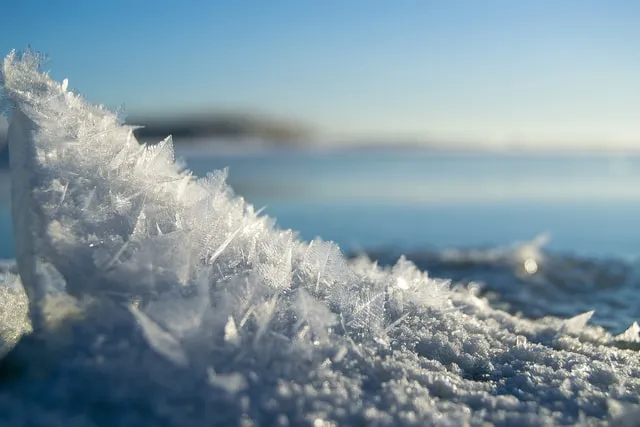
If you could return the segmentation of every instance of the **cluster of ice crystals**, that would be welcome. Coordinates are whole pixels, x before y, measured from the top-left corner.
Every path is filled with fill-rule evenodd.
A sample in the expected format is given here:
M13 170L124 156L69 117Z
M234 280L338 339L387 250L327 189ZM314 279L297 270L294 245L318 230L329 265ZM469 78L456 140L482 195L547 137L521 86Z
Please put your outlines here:
M18 257L19 267L33 264L20 258L34 258L64 279L60 288L75 298L109 298L125 303L138 303L136 309L180 340L198 333L211 334L223 330L229 318L235 321L238 337L251 336L255 341L274 332L301 345L327 341L334 331L385 335L387 325L396 320L386 312L389 305L402 311L410 300L412 308L445 303L447 293L440 283L423 275L404 260L392 273L396 280L374 268L369 271L349 267L336 244L317 240L307 244L298 241L291 231L276 230L271 219L262 216L227 187L225 170L198 180L175 163L171 137L151 146L138 144L129 126L120 125L118 117L106 109L90 105L68 89L67 79L61 85L39 71L39 58L31 52L20 54L13 52L5 59L3 77L5 95L16 105L10 131L15 157L28 159L28 170L13 169L18 181L28 176L31 184L13 198L30 199L36 222L16 227L22 244L34 246ZM37 277L25 283L29 295L42 299L51 292L52 272L45 281ZM399 279L408 286L396 286Z
M348 264L336 245L325 241L301 242L292 231L280 230L226 186L224 170L198 180L175 163L170 137L154 146L141 145L113 112L89 104L41 71L38 55L11 53L5 58L2 75L4 94L14 106L9 136L18 270L30 301L30 315L37 334L23 339L0 367L0 377L7 372L27 372L0 388L0 415L5 424L87 425L100 421L101 425L284 425L447 425L579 423L589 418L625 417L639 403L640 381L638 352L606 346L612 337L586 325L588 314L566 322L550 319L532 323L493 309L471 292L449 290L449 282L431 278L403 258L392 269L382 269L364 258ZM43 397L42 366L51 368Z

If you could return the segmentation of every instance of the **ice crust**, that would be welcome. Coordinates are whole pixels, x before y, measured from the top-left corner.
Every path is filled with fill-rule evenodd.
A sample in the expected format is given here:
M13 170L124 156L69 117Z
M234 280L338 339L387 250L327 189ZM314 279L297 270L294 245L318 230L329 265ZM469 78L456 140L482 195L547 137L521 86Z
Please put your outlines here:
M31 328L27 314L28 300L24 292L18 275L15 267L15 263L4 261L0 261L0 357L2 357L18 340L24 333L30 332Z
M631 333L616 339L600 328L587 326L588 314L569 320L547 318L535 321L519 318L495 309L472 291L432 278L402 258L393 268L380 268L365 258L347 262L336 245L318 240L302 243L291 230L281 230L226 187L224 170L198 180L175 162L170 137L154 146L140 145L115 113L90 104L41 71L38 54L10 52L3 63L2 88L12 106L10 140L18 277L8 269L0 288L1 334L14 340L32 324L36 332L25 335L0 363L0 423L4 425L117 426L158 425L316 425L507 425L592 424L634 422L640 400L640 356L633 344L620 345ZM14 284L20 279L28 296L30 322L24 321L27 299Z

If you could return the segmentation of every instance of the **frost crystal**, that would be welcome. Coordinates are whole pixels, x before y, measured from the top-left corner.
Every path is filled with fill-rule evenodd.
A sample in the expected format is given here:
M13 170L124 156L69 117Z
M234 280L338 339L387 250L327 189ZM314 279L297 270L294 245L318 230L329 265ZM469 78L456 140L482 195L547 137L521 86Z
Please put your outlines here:
M616 340L629 342L632 343L640 343L640 327L637 322L633 322L628 329L621 334L615 337Z
M571 318L566 320L563 325L563 330L568 333L574 334L578 334L582 332L585 328L588 322L596 311L591 310L584 313L575 316Z
M241 320L236 334L252 324L257 339L273 328L281 334L287 311L296 316L296 324L310 326L309 342L326 339L337 313L350 320L344 326L370 329L375 334L385 333L384 315L388 289L386 279L373 280L355 275L335 244L318 240L305 244L294 240L291 232L272 229L270 219L259 216L224 184L225 173L214 173L200 180L176 166L170 137L153 146L139 145L131 133L132 128L119 125L117 116L103 108L91 106L67 90L68 82L58 84L37 70L37 57L11 53L4 62L5 92L17 107L11 125L12 174L17 187L14 193L14 217L19 269L32 305L31 317L35 326L43 323L41 303L51 294L52 281L38 272L46 269L62 278L60 287L74 297L114 298L120 301L140 301L138 318L148 312L164 330L178 332L179 337L195 334L202 327L200 319L218 317L206 311L225 312L223 328L229 316ZM443 292L435 281L428 279L404 262L400 268L411 275L408 289L394 289L395 299L403 292L416 306L441 303ZM244 281L251 283L243 296L233 284ZM185 312L190 313L191 321L185 321ZM355 285L365 280L368 286ZM394 272L401 280L401 271Z
M491 308L471 292L449 290L449 281L431 278L404 258L386 270L363 258L348 263L336 245L319 239L309 243L298 241L292 231L280 230L227 187L225 170L198 179L176 163L170 137L153 146L141 145L115 113L89 104L39 70L40 58L33 53L11 53L4 60L2 72L3 95L13 104L9 138L13 192L13 218L18 271L28 299L34 334L23 337L0 364L0 424L5 425L359 425L521 425L595 424L621 415L608 402L640 403L640 359L637 352L611 347L612 337L586 325L592 311L565 321L550 319L533 322ZM11 325L3 334L14 338L25 330L25 295L2 291L3 318ZM539 243L517 255L520 263L533 258L539 266ZM2 290L16 275L5 274Z

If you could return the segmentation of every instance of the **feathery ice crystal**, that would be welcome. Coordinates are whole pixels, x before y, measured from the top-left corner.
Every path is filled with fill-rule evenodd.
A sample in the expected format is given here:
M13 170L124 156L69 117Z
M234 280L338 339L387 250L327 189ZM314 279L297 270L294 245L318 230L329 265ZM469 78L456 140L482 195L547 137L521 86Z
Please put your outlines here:
M226 185L224 170L198 179L174 161L171 137L153 146L139 145L130 126L123 125L116 114L90 104L41 71L38 54L11 52L5 59L1 75L4 95L12 111L9 135L13 189L13 222L19 275L27 295L34 335L24 337L0 365L0 419L3 425L229 425L481 425L485 422L506 425L577 424L613 419L619 424L633 422L640 395L640 357L601 329L588 326L589 313L564 322L558 319L526 320L489 307L487 301L464 289L449 289L449 282L431 278L403 258L391 269L382 269L365 259L347 262L336 245L319 239L305 244L291 231L276 228L272 219L262 216ZM5 373L23 372L22 377L6 383ZM5 282L18 280L16 274L6 271ZM8 292L5 300L25 302ZM13 306L0 301L3 310Z

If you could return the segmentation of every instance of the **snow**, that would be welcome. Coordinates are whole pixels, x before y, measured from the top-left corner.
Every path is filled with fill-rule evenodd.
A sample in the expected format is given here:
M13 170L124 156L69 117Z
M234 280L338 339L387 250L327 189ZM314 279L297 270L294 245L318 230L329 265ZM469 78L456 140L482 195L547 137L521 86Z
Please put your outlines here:
M565 321L563 326L565 331L570 333L577 334L584 330L588 322L595 312L594 310L590 310L590 311L583 313L566 320Z
M640 325L635 320L629 328L619 335L615 337L619 341L635 343L640 343Z
M21 282L15 271L14 267L11 263L3 262L0 265L0 357L4 355L18 340L25 333L30 332L31 328L27 316L28 299L24 293Z
M10 143L18 277L8 269L0 295L3 313L12 312L0 330L10 345L32 325L35 333L24 335L0 364L0 419L3 425L291 425L481 425L485 422L497 425L585 424L600 421L631 422L640 402L640 353L599 328L587 325L591 312L568 320L549 318L529 321L495 309L472 291L429 276L403 258L393 268L383 269L363 258L349 263L335 244L318 239L306 244L293 231L276 229L273 220L256 211L226 185L224 170L198 180L175 162L170 137L154 146L140 145L115 113L90 104L42 72L37 54L11 52L3 63L2 84L12 107ZM536 247L515 256L523 261L540 258ZM26 295L7 284L22 281ZM30 323L24 319L28 295Z

